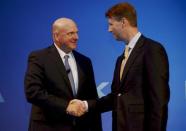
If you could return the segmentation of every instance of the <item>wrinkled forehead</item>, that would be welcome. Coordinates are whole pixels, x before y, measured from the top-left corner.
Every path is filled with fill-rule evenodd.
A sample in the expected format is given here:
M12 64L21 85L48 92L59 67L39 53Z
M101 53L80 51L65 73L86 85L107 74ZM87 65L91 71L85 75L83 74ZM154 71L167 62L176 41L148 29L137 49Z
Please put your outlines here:
M61 31L66 32L64 33L74 32L78 32L78 29L76 24L74 23L70 23L68 24L67 24L61 27Z
M74 21L70 20L66 19L68 20L64 19L66 20L61 19L63 20L59 20L54 23L53 28L55 30L58 32L62 32L66 33L71 32L77 32L78 30L76 23Z
M118 19L114 17L110 17L109 19L108 17L108 22L120 22L122 20L118 20Z

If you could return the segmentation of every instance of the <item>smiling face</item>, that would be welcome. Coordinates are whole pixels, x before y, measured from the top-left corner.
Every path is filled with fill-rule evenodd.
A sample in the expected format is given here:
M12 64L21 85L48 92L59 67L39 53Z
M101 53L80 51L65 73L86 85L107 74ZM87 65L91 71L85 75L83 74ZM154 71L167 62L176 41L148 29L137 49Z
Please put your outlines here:
M66 48L71 51L75 49L77 46L77 42L79 37L78 36L78 30L75 24L69 24L69 25L65 27L65 28L60 31L62 32L59 32L59 37L58 35L59 41L61 43L62 49L63 47Z
M60 20L55 23L54 22L53 29L53 35L54 41L57 45L60 48L67 53L77 48L77 42L79 38L78 35L78 29L76 25L73 21L69 19L64 19L64 18Z

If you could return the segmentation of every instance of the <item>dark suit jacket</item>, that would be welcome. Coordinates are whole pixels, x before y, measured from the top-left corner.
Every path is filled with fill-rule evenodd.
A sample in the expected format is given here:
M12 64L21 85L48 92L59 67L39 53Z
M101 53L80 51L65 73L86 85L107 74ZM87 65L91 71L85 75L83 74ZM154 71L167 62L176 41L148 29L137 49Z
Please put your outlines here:
M28 66L25 77L25 92L27 100L32 104L31 118L31 122L36 122L46 125L43 129L44 130L48 127L52 127L50 131L62 130L63 131L73 131L72 127L78 131L102 131L101 123L101 119L100 114L90 111L81 117L77 118L71 116L66 113L66 109L70 100L74 99L70 83L64 65L56 48L54 45L53 45L45 49L37 51L31 53L28 60ZM77 64L79 81L78 90L76 98L82 100L86 100L88 101L92 99L96 99L98 97L94 77L92 65L90 59L75 51L72 52L74 56ZM39 127L30 127L30 129L36 130L37 128L41 131L43 130Z
M169 87L168 83L169 79L169 68L167 55L164 49L161 44L145 37L141 36L137 42L128 59L124 69L124 70L121 82L119 76L120 72L120 68L123 54L118 57L116 64L112 85L112 92L106 96L98 100L96 106L99 111L105 111L112 110L113 126L113 131L166 131L167 113L169 97ZM90 108L95 108L95 104L89 104Z

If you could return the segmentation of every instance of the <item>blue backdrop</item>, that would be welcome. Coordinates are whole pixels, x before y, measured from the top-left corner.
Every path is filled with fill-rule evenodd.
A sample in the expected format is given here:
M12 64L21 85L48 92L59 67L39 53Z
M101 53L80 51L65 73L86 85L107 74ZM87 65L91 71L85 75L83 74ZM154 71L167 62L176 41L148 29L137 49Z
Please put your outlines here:
M0 51L0 109L0 131L26 131L28 127L30 109L30 105L25 100L23 83L25 70L26 70L27 58L30 51L37 49L43 48L52 44L51 33L51 25L54 20L59 17L68 17L73 19L77 22L79 29L79 36L80 38L78 48L77 50L88 56L92 59L96 81L98 87L99 95L109 94L116 57L121 54L124 44L120 42L115 41L111 34L107 32L107 21L104 16L105 11L114 4L123 1L121 0L47 0L0 0L0 40L1 44ZM186 62L185 58L186 44L186 28L185 24L186 18L186 2L182 0L127 0L136 7L138 14L138 22L139 30L146 36L156 40L162 43L166 49L168 54L170 65L170 80L171 96L169 108L168 131L186 131L186 125ZM111 112L102 114L104 131L111 131Z

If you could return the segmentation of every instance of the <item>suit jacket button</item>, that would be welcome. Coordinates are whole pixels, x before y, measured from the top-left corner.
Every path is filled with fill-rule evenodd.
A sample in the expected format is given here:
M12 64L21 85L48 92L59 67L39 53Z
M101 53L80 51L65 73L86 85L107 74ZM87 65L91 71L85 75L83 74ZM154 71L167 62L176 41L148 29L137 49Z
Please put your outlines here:
M119 92L117 96L121 96L123 94L120 93Z

